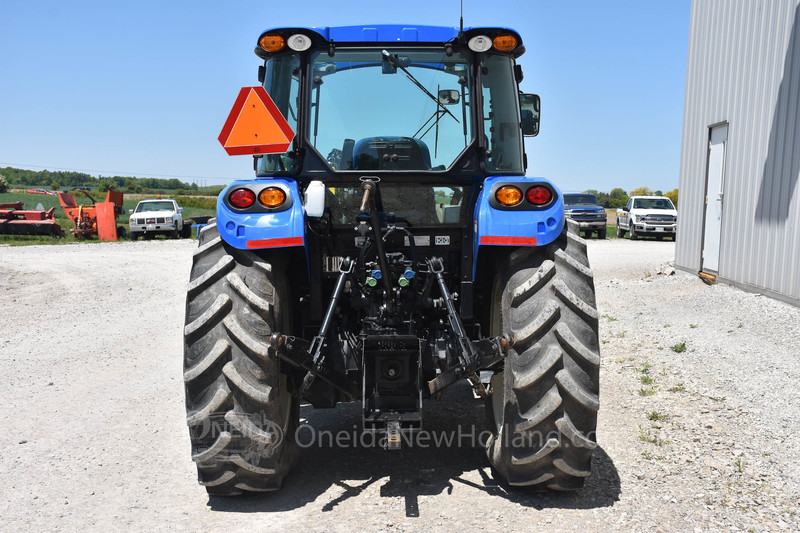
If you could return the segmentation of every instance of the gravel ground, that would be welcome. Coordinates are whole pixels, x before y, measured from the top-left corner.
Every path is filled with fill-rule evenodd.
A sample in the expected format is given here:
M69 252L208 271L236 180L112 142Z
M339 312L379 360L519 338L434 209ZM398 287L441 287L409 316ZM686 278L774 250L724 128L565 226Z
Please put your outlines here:
M601 407L592 475L579 493L550 495L510 492L496 482L480 447L463 438L460 448L410 448L395 454L369 448L311 447L302 451L301 462L281 492L235 499L209 498L196 482L185 421L181 372L183 308L193 243L189 240L0 248L0 356L2 364L0 431L0 530L242 530L298 527L308 531L444 531L485 528L561 531L775 531L800 529L797 507L800 496L800 442L795 428L800 417L800 309L723 285L707 286L693 276L667 268L675 252L673 242L589 241L590 260L595 271L602 338ZM465 385L448 389L444 400L426 406L426 426L435 430L483 429L483 410ZM303 410L301 416L317 430L352 432L360 417L357 404L326 411Z

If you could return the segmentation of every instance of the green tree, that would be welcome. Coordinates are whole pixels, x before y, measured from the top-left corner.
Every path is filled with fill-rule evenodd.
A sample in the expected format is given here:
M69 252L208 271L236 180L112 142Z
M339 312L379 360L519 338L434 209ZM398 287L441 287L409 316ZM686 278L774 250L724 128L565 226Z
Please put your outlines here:
M4 193L8 191L8 183L6 179L3 175L0 175L0 193Z
M132 178L128 178L125 182L125 188L131 193L140 193L142 189L141 185L139 184L138 180Z
M652 191L647 187L640 187L635 189L630 192L630 196L651 196L653 195L653 191Z
M104 179L99 182L98 187L101 192L106 192L113 189L115 187L114 186L113 182L107 179Z
M609 196L616 199L627 198L628 194L624 189L620 188L614 188L609 192Z
M624 189L620 188L613 188L608 195L607 203L603 203L604 207L615 208L613 209L619 208L625 205L629 198L628 193Z
M669 198L676 207L678 206L678 190L677 188L664 194L667 198Z
M50 182L49 188L54 191L58 190L62 187L61 186L58 181L54 180Z
M341 149L333 148L329 153L326 159L328 161L332 168L337 170L341 169L343 153Z

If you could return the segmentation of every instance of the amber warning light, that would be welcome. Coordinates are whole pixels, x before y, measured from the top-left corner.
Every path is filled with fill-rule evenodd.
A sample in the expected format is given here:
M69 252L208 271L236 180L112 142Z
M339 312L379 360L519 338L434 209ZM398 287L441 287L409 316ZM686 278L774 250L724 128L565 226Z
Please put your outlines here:
M278 108L262 86L242 88L218 138L228 155L251 155L284 153L288 151L295 134Z

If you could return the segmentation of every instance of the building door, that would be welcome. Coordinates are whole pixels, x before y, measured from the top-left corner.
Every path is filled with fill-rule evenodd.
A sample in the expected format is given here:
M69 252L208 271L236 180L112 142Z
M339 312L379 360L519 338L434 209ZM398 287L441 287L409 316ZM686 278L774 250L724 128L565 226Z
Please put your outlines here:
M702 259L702 271L710 271L717 274L719 267L719 258L725 170L725 156L728 131L728 125L724 124L710 128L710 136L706 185L706 197Z

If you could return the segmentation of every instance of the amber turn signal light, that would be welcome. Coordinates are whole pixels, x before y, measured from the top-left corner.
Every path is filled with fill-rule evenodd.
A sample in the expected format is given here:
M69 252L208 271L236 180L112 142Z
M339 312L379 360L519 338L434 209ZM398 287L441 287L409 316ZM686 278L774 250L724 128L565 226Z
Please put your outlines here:
M286 200L286 194L281 188L275 187L269 187L262 190L259 194L259 200L262 205L269 208L275 208L283 205Z
M259 46L267 52L277 52L281 50L285 47L286 43L285 39L281 35L273 34L266 34L261 37L259 41Z
M495 193L496 200L503 206L517 206L522 200L522 191L516 186L507 185L499 188Z
M493 38L493 47L497 50L503 52L509 51L514 49L518 45L517 40L515 36L508 34L499 34Z

